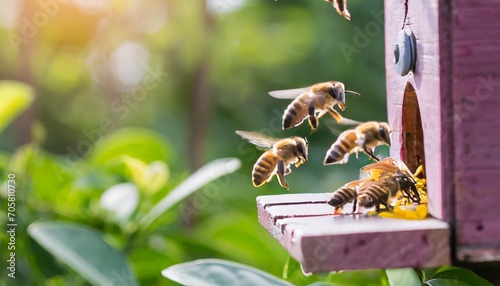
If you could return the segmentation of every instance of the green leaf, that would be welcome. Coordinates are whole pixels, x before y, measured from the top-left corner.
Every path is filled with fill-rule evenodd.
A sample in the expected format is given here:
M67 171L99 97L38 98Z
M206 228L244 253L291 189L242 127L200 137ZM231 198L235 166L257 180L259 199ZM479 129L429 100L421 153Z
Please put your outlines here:
M123 161L128 170L129 176L136 185L140 186L141 179L146 168L147 168L147 164L140 160L127 155L121 156Z
M83 277L89 282L95 285L138 285L138 284L129 266L126 256L119 251L113 248L103 240L102 234L93 229L77 224L62 222L38 222L31 224L28 228L29 235L39 243L45 249L54 256L64 262Z
M230 286L237 285L241 286L268 285L293 285L258 269L241 264L219 259L203 259L194 261L180 264L172 266L162 271L163 276L183 285L216 286Z
M100 165L112 168L113 171L123 173L123 165L122 156L126 155L142 161L146 163L150 163L154 161L167 161L171 155L170 146L166 140L158 133L147 129L135 128L123 128L112 133L104 137L98 142L90 155L91 162Z
M4 80L0 82L0 132L13 120L21 113L28 108L33 101L34 97L34 91L32 87L24 83L14 81Z
M454 268L456 269L451 269L439 272L434 275L431 280L439 278L443 279L452 280L458 282L462 282L466 285L483 286L491 286L492 284L478 275L471 271L467 269L461 268Z
M388 278L389 284L391 286L398 286L402 285L409 286L420 286L421 282L416 272L413 268L401 268L399 269L386 269L386 274Z
M141 182L142 186L140 187L149 195L153 195L165 186L169 178L169 170L167 166L164 162L158 161L154 161L145 168L144 172L141 177Z
M141 227L146 228L161 215L184 198L208 183L224 175L230 174L239 169L241 165L240 159L234 158L224 158L215 160L203 166L189 177L173 190L154 206L152 210L144 216L141 222Z
M19 177L26 177L30 179L33 189L38 196L40 198L46 201L54 201L58 197L58 193L63 189L65 185L73 179L74 175L74 169L71 169L51 154L40 150L30 144L17 149L11 160L10 168L10 172L14 173Z
M475 286L474 284L470 284L463 282L451 279L438 278L435 278L431 279L422 284L424 286Z
M365 286L372 286L387 285L387 279L385 274L383 270L357 270L355 271L346 271L331 273L328 277L326 282L330 282L334 285Z
M200 245L213 250L213 252L218 253L218 257L222 257L265 270L269 273L278 276L282 274L283 270L282 265L288 255L284 248L280 248L280 244L273 237L268 235L267 231L255 220L254 216L244 215L226 208L225 212L217 215L213 215L197 224L197 228L191 235L193 243ZM286 278L289 282L296 282L292 279L298 280L296 275ZM300 274L300 278L303 278L302 272L298 264L296 274ZM271 258L268 253L273 253ZM185 214L182 218L186 219ZM316 280L310 280L311 283Z
M283 268L283 272L282 276L284 279L288 279L289 278L295 273L299 271L301 271L301 265L294 259L290 256L287 259L285 264Z
M135 184L139 187L140 190L148 195L152 195L154 194L165 186L168 180L170 175L167 164L163 162L159 161L155 161L148 165L142 161L138 159L131 157L127 155L123 155L122 159L129 170L130 176Z

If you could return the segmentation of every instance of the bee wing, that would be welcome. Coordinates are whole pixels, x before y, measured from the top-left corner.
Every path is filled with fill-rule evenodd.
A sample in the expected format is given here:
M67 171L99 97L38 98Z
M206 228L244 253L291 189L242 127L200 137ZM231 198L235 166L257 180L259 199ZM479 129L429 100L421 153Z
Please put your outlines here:
M361 168L361 171L368 173L369 175L372 179L381 179L379 178L385 177L390 174L395 174L398 172L398 168L395 164L395 160L392 158L388 157L378 162L373 163L365 166Z
M400 171L407 175L411 177L413 177L413 175L412 173L407 166L402 160L398 160L394 159L394 165L398 167Z
M282 99L293 99L304 93L309 92L307 91L311 88L309 87L302 87L304 88L300 88L281 90L271 91L267 94L275 98Z
M342 121L339 123L337 124L342 125L358 125L362 123L364 123L359 121L354 120L344 117L342 117Z
M274 144L280 140L280 139L275 138L264 135L258 132L252 131L244 131L236 130L235 132L244 139L257 146L261 148L268 149L270 149Z
M378 162L372 163L365 166L360 169L363 171L367 171L375 169L378 169L391 172L396 173L398 169L398 165L395 165L396 161L392 158L391 157L387 157Z
M344 186L348 188L354 188L360 185L365 181L367 180L364 179L360 179L356 180L346 183Z

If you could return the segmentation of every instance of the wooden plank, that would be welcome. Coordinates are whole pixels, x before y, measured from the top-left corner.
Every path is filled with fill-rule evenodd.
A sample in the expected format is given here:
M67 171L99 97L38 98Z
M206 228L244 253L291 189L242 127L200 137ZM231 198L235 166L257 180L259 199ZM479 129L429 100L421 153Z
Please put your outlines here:
M322 272L355 269L408 267L436 267L450 264L449 232L448 225L444 222L433 219L420 220L414 221L389 219L377 217L367 217L362 214L333 215L333 207L326 204L326 200L331 194L308 194L265 196L257 197L257 203L260 223L288 250L291 255L301 263L305 272ZM344 212L348 213L352 206L344 206Z
M257 205L259 222L270 232L274 232L274 222L274 217L272 217L272 214L267 211L268 208L277 205L299 205L305 203L314 203L318 202L324 204L325 204L330 194L324 193L319 194L285 194L278 196L266 196L266 200L260 200L261 197L257 197Z
M500 135L497 131L500 127L500 118L497 113L500 108L500 41L498 35L500 24L498 17L500 10L500 1L457 0L453 1L452 18L453 26L450 49L453 56L452 66L453 88L452 96L454 116L452 121L454 125L454 155L455 165L454 169L455 193L454 199L456 204L455 215L455 227L457 246L457 258L466 261L500 261L500 209L498 205L500 198L500 160L498 160Z

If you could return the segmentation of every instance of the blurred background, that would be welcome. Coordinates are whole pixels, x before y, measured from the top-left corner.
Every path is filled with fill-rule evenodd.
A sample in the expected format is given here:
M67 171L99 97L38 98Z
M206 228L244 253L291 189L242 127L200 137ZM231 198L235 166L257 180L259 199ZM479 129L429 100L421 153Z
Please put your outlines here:
M171 284L159 274L161 270L174 264L201 258L218 257L250 265L280 277L288 254L257 222L255 198L260 195L286 193L275 180L256 190L251 183L251 169L261 152L235 134L235 130L255 130L274 137L303 136L309 140L310 161L287 176L291 193L329 192L358 176L359 168L369 161L363 154L343 166L322 166L325 152L346 126L340 126L328 115L321 118L318 131L312 134L307 123L286 131L281 131L281 115L290 101L269 97L267 91L308 86L321 81L336 80L344 82L347 88L361 93L362 97L348 96L345 117L361 121L386 121L383 25L383 1L349 0L348 7L352 17L350 22L338 15L330 3L319 0L191 0L90 0L45 0L41 1L0 0L0 79L21 81L34 87L34 102L0 136L2 177L14 166L18 169L18 202L23 225L39 220L62 220L86 224L109 235L116 245L124 245L126 228L109 222L99 208L99 198L105 190L117 184L132 181L108 156L129 155L146 163L161 161L168 167L168 182L149 198L151 205L199 167L217 158L236 157L243 163L240 170L209 185L176 206L161 219L154 231L137 239L127 255L140 284ZM57 261L41 266L39 261L50 261L50 256L22 231L19 235L19 282L33 283L44 279L50 285L66 282L75 274L59 266ZM378 147L376 154L388 155L387 147ZM112 148L116 154L109 155L106 148Z

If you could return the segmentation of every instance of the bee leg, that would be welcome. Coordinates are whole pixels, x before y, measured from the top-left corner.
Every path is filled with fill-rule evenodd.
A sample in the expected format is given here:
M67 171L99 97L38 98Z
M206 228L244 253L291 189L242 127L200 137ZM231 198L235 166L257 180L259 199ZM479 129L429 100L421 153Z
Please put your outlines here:
M330 108L332 109L329 109L328 111L331 115L337 122L337 123L341 123L343 121L343 117L334 109Z
M410 188L414 195L410 196L411 201L416 203L420 203L420 198L418 190L415 184L414 183L410 183Z
M379 161L381 161L376 157L375 157L372 150L366 147L368 146L364 145L363 147L363 151L372 159L378 162Z
M316 114L314 104L312 101L309 105L309 107L308 112L309 116L308 120L311 127L312 131L314 131L317 129L318 125L318 119L316 116Z
M284 162L281 160L279 160L277 166L277 174L278 180L280 184L284 189L288 190L288 184L285 179L285 169Z
M284 174L285 175L289 175L287 174L291 173L291 170L290 165L288 165L283 169L285 169Z
M353 214L356 213L357 207L357 195L354 199L353 203L353 207L352 212Z

